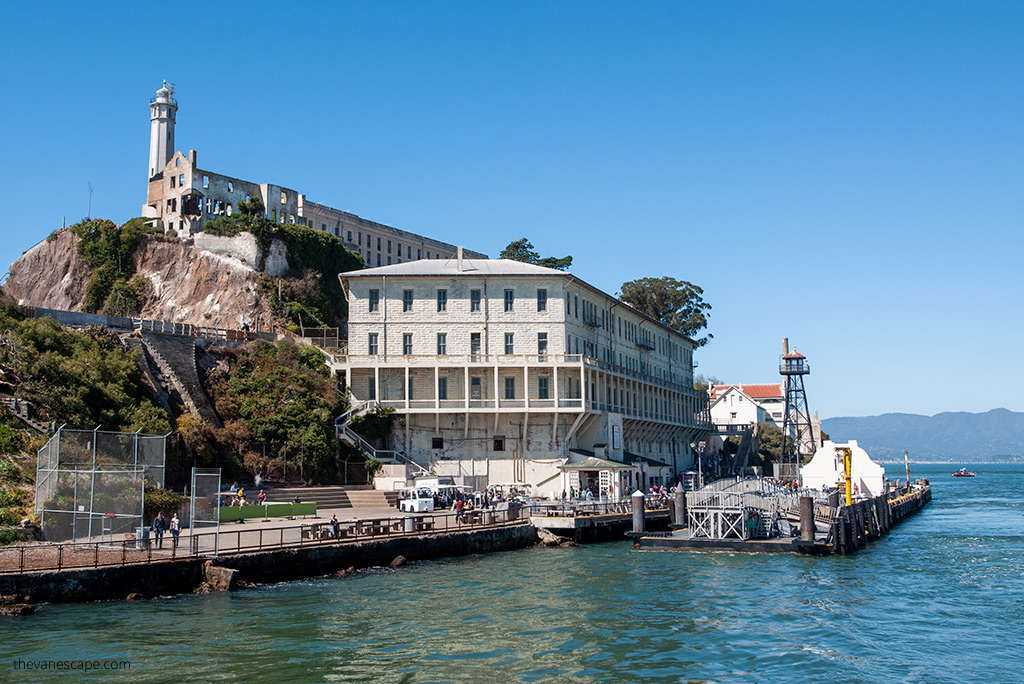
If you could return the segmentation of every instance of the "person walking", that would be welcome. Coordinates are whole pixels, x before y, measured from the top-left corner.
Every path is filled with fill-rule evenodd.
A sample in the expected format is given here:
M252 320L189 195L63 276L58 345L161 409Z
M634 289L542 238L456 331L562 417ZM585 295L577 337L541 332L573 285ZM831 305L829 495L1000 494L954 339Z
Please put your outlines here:
M169 527L172 537L172 547L177 549L181 528L180 520L175 512L170 521Z
M151 529L154 535L154 539L159 549L162 548L163 535L166 529L166 520L163 515L162 511L158 511L157 516L152 520Z

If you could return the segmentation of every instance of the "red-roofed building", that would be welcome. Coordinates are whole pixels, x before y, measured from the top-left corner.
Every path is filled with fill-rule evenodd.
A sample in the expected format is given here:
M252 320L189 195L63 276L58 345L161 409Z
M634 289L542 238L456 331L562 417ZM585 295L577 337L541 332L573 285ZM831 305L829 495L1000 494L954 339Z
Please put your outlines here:
M712 421L715 425L738 426L746 427L761 422L781 426L784 408L784 393L782 383L767 384L715 385L710 388L710 408Z

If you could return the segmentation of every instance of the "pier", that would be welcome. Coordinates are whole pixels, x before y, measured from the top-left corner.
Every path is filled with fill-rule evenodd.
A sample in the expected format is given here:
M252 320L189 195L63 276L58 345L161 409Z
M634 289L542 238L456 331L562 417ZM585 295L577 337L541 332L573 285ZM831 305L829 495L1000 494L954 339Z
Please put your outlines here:
M720 481L699 491L687 492L685 500L686 525L673 525L670 532L633 533L635 548L643 550L781 552L817 555L846 554L852 553L885 536L897 525L923 508L931 499L931 488L927 480L920 479L908 486L892 487L875 497L864 497L853 501L848 505L840 501L837 491L826 493L813 490L790 490L766 480L754 479Z

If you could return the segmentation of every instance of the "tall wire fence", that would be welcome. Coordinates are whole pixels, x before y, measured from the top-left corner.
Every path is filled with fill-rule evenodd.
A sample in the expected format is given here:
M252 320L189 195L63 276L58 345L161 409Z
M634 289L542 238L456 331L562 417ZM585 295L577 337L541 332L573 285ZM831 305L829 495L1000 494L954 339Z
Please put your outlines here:
M94 540L100 543L113 544L137 532L143 525L144 491L147 482L159 487L164 485L167 435L115 432L71 430L61 427L37 453L36 494L36 512L41 524L44 539L55 542L73 540Z

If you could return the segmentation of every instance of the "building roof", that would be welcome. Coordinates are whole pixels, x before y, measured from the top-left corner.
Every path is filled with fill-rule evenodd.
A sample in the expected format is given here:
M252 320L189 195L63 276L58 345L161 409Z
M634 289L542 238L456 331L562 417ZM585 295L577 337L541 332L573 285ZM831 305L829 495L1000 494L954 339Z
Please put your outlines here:
M559 466L561 470L615 470L632 469L631 465L604 459L595 456L591 456L581 461L568 463Z
M711 388L711 393L710 400L714 401L728 390L734 388L754 400L779 399L783 399L783 388L781 383L774 383L772 384L725 385L716 385Z
M508 259L482 259L463 257L461 271L456 257L445 259L424 259L342 273L342 278L393 276L475 276L479 275L520 276L526 275L569 276L569 274L558 270Z
M788 353L783 356L784 359L805 359L806 357L795 350Z

